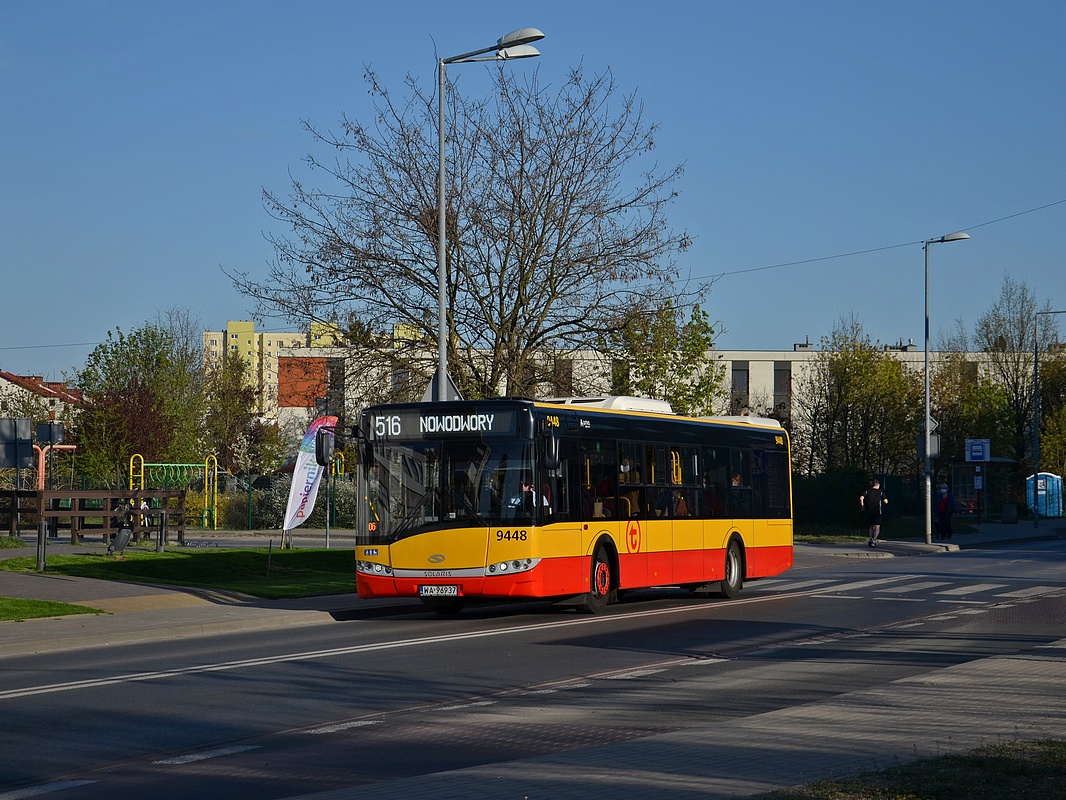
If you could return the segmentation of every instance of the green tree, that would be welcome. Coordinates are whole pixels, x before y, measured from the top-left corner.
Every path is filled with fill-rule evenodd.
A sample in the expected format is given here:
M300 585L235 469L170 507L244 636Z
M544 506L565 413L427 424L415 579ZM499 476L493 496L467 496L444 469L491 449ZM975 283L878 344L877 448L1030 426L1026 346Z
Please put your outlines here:
M665 216L681 167L660 171L652 159L656 127L644 122L642 105L631 96L621 96L610 75L589 77L577 70L554 91L514 70L497 69L490 99L474 99L459 91L449 96L446 245L449 365L458 386L467 397L531 393L531 388L551 382L560 356L593 346L624 319L626 308L651 305L656 298L673 297L678 305L699 294L676 289L673 255L687 246L688 236L670 230ZM381 364L427 379L435 366L438 336L437 98L408 77L408 96L397 102L371 72L366 76L377 110L369 125L344 117L339 134L305 126L317 143L330 147L331 159L306 158L312 174L324 175L329 188L318 188L294 178L287 196L265 192L267 211L291 232L270 237L277 256L265 280L241 272L230 274L239 291L255 299L263 312L299 321L359 319L370 331L387 332L397 325L407 332L402 338L375 337L365 340Z
M148 462L191 462L202 456L198 435L203 408L200 376L183 360L171 334L154 324L147 323L127 334L118 327L88 355L85 367L76 375L76 384L86 393L77 429L78 467L88 476L117 485L126 481L130 456L138 453Z
M999 295L987 311L978 318L974 333L975 347L986 354L989 378L998 385L1007 398L1007 440L1004 454L1018 462L1012 487L1019 500L1023 495L1025 478L1032 473L1032 427L1034 423L1033 359L1034 347L1038 347L1041 373L1048 376L1048 393L1041 389L1041 398L1046 397L1048 404L1041 409L1041 424L1057 417L1057 409L1061 407L1063 382L1061 378L1063 355L1058 343L1058 329L1053 315L1037 316L1037 312L1051 310L1048 301L1040 308L1034 289L1008 275L1004 279Z
M283 459L286 446L276 425L256 418L256 390L251 386L245 361L237 353L228 353L222 361L207 368L206 405L204 441L208 450L215 455L221 468L236 474L244 474L268 472L278 467Z
M1040 423L1039 446L1039 469L1043 472L1052 472L1059 475L1066 475L1066 348L1058 342L1058 330L1049 324L1048 330L1042 332L1042 340L1051 342L1039 351L1040 359L1039 372L1039 409Z
M162 331L170 343L169 362L171 366L163 378L171 400L168 404L168 417L173 427L173 446L174 460L195 463L202 462L207 453L203 441L205 376L203 358L203 337L204 327L198 316L188 308L175 306L165 308L158 312L151 324Z
M689 319L685 320L682 309L676 308L672 300L668 299L648 312L630 311L624 323L619 326L614 340L608 351L622 354L621 363L615 367L615 391L668 401L676 413L690 415L710 415L726 393L723 384L724 368L706 356L713 345L715 333L708 314L697 305L693 305Z
M853 469L869 474L898 474L914 466L916 457L915 445L921 406L922 386L920 378L889 354L880 350L872 343L859 322L853 317L841 322L822 342L820 353L797 378L793 416L793 460L797 472L807 475Z

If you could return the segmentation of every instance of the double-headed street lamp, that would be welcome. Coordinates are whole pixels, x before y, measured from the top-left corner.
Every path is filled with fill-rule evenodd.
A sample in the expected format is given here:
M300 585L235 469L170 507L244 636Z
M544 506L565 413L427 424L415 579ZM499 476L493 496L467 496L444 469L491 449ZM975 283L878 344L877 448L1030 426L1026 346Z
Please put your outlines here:
M446 64L507 60L540 56L539 51L528 44L543 38L544 34L536 28L522 28L500 37L495 45L448 58L441 58L438 63L438 84L439 116L438 123L439 145L438 186L438 238L437 255L438 279L439 346L438 367L432 399L442 401L452 399L447 366L447 345L448 341L447 308L445 144L445 106ZM492 52L491 56L483 55Z
M1033 400L1034 404L1033 417L1033 506L1032 510L1034 528L1038 528L1039 512L1038 496L1039 478L1039 368L1038 360L1039 356L1039 317L1061 314L1066 314L1066 310L1047 311L1035 311L1034 336L1034 373Z
M924 356L924 470L925 537L927 545L932 543L931 459L931 430L932 424L930 412L929 321L929 245L936 243L943 243L968 239L969 235L963 232L957 232L924 241L923 246L925 253L925 323Z

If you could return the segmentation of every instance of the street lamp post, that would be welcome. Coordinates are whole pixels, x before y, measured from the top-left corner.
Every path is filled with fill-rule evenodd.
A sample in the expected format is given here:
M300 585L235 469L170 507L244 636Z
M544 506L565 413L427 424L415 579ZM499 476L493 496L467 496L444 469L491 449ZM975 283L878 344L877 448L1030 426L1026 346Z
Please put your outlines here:
M447 357L448 328L447 323L446 215L445 146L445 106L446 64L506 60L540 56L539 51L528 44L543 38L544 34L536 28L523 28L511 32L500 38L495 45L448 58L438 59L438 124L439 146L438 183L438 240L437 244L439 337L438 367L433 400L444 401L451 399L448 376ZM491 56L483 55L495 51Z
M970 239L969 235L963 232L957 232L924 241L923 246L925 253L925 320L924 343L924 493L925 516L925 537L927 545L932 543L931 469L931 424L930 408L929 325L929 246L934 243L942 243Z
M1049 311L1035 311L1034 336L1034 373L1033 400L1034 404L1033 419L1033 518L1034 528L1038 528L1039 513L1038 498L1039 472L1039 366L1038 362L1039 350L1039 319L1041 315L1048 316L1060 314L1066 314L1066 310Z

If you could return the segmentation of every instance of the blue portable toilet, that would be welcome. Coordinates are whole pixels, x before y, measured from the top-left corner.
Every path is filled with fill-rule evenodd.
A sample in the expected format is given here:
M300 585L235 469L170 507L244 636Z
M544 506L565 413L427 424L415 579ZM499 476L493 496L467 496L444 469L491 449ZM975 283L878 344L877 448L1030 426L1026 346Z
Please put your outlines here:
M1035 485L1036 493L1034 501L1034 476L1028 476L1027 481L1027 504L1031 510L1035 508L1037 514L1041 517L1063 517L1063 481L1062 477L1050 473L1042 472L1036 475Z

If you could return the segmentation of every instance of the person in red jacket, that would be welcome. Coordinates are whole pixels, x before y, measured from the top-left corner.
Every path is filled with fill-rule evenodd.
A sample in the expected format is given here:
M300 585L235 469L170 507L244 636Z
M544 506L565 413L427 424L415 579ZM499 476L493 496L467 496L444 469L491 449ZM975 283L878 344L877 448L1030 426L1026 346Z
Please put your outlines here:
M952 517L957 511L956 501L947 484L941 484L935 507L937 514L937 528L940 538L952 539Z

